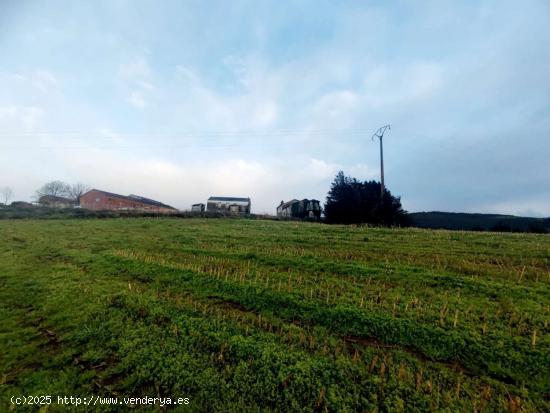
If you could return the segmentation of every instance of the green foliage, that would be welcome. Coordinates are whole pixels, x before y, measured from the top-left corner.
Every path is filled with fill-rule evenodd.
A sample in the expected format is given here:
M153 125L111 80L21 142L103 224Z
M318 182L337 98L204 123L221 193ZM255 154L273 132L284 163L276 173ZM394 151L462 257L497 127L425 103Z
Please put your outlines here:
M379 182L369 181L362 182L350 177L346 177L341 170L335 178L328 194L325 206L325 215L327 223L341 223L345 224L362 223L366 223L389 226L396 225L404 225L408 223L406 212L402 208L400 198L392 196L391 192L386 187L383 198L381 195L381 185Z

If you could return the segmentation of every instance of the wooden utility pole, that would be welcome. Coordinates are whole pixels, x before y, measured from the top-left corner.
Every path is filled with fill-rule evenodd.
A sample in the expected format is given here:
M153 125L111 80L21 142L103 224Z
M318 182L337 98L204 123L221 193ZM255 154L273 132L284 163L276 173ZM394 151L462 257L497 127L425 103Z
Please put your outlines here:
M391 130L390 124L382 127L372 136L372 141L376 138L380 139L379 140L380 146L380 156L381 178L381 202L383 201L384 197L385 190L384 179L384 174L383 151L383 137L386 130Z

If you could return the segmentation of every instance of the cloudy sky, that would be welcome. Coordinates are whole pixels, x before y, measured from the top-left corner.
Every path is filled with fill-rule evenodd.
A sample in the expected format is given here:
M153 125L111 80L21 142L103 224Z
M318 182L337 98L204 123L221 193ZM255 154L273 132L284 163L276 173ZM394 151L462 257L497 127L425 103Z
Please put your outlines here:
M378 145L369 138L381 125L392 124L385 138L386 184L409 211L434 210L506 213L550 217L550 1L502 1L222 1L30 1L0 0L0 186L12 186L16 199L30 200L35 190L48 180L81 181L99 189L125 194L134 193L153 198L183 209L210 196L251 196L254 213L273 212L280 200L309 197L323 200L337 170L361 179L379 179Z

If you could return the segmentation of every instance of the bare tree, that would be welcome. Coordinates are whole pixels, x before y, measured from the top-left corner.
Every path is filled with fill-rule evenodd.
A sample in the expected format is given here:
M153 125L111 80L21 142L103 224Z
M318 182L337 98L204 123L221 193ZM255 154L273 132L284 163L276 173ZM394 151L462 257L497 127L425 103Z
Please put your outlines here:
M13 191L10 187L6 186L7 187L0 188L0 195L2 200L5 206L6 205L7 206L9 201L12 197L13 195Z
M70 199L74 200L77 205L81 204L80 203L80 198L82 195L90 190L89 186L83 183L79 182L76 183L68 187L68 189L67 194Z
M70 185L67 184L61 181L52 181L43 185L36 193L37 199L45 195L57 196L64 197L69 196Z

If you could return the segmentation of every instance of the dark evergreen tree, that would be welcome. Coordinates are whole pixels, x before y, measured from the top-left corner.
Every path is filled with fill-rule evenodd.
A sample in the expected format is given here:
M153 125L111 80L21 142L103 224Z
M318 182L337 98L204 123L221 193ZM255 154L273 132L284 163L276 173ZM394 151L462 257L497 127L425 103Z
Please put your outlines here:
M408 218L406 212L402 208L399 197L394 197L389 190L385 189L384 198L381 200L381 186L379 182L373 181L368 181L362 182L350 177L346 177L341 170L336 176L332 184L326 200L325 209L325 218L328 223L342 223L346 224L357 223L367 223L390 226L395 225L408 225Z

